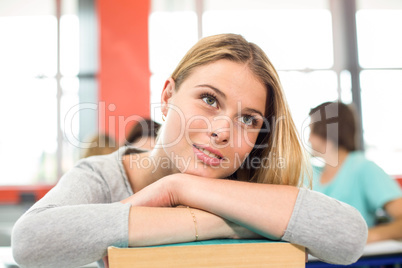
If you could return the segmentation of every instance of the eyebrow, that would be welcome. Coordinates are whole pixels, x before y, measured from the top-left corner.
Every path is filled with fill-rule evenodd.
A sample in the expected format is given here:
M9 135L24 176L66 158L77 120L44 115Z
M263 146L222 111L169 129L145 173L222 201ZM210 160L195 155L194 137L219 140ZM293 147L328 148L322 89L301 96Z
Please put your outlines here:
M207 87L211 89L216 93L225 99L226 99L226 94L217 88L208 84L202 84L200 85L195 86L198 87Z
M200 85L195 86L198 87L207 87L211 89L216 93L221 96L225 99L226 99L226 94L217 88L211 85L207 84L202 84ZM251 108L245 108L244 111L247 112L252 113L256 113L260 115L262 117L264 117L262 112L259 111L255 109Z
M253 113L257 113L258 114L262 117L264 117L262 113L259 111L255 109L249 108L248 108L243 109L247 112Z

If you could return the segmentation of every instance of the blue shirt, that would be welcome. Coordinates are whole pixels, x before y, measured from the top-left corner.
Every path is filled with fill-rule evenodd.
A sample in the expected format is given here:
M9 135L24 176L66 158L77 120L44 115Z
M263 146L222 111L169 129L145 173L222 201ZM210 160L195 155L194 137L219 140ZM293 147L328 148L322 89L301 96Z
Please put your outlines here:
M388 202L396 199L402 197L402 190L397 183L378 166L373 162L368 160L362 152L350 152L335 176L330 182L323 184L319 183L323 167L313 167L313 190L320 192L352 206L359 210L369 227L375 226L375 213L377 209L382 208Z

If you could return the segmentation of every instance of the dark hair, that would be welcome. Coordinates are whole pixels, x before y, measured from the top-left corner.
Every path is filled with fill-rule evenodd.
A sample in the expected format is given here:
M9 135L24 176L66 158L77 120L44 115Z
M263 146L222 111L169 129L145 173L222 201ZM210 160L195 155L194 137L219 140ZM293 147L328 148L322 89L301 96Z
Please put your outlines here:
M160 128L160 124L150 119L145 119L138 121L138 122L132 129L127 137L125 144L129 145L133 143L142 137L152 137L156 138L157 137L157 133Z
M84 158L96 155L102 155L109 154L117 150L118 146L114 138L106 134L100 133L91 137L89 141L90 145L90 147L86 149L83 153Z
M349 105L339 102L325 102L310 110L311 124L310 123L312 133L326 140L328 140L348 151L353 151L357 150L357 130L356 115L353 108ZM337 132L329 126L336 127Z

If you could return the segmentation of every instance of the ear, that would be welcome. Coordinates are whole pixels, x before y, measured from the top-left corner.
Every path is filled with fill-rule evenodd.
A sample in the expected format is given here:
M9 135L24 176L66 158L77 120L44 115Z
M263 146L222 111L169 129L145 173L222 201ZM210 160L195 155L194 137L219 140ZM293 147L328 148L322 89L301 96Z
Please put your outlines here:
M161 105L162 105L161 109L164 116L168 115L167 114L168 108L168 104L170 101L175 89L175 83L173 79L171 78L170 78L165 82L164 87L161 96Z

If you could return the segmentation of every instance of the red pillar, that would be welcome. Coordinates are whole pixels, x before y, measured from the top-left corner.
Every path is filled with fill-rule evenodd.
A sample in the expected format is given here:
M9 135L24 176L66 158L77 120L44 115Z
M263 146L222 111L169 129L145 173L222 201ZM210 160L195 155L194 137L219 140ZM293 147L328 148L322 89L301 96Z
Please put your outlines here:
M119 142L123 142L125 135L136 122L134 116L150 117L150 78L148 44L148 18L150 10L150 0L132 1L134 0L97 0L99 38L99 74L98 78L99 86L99 130L115 137Z

